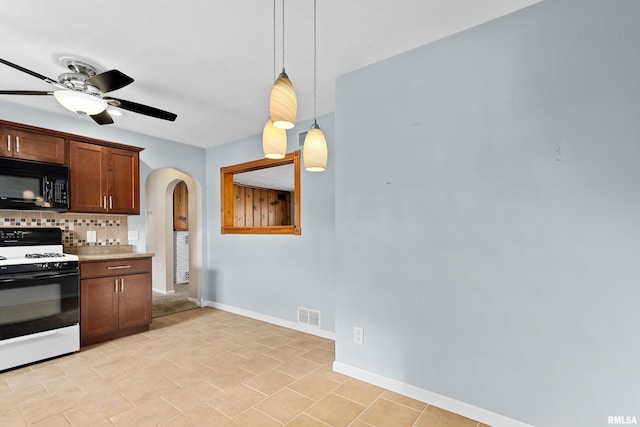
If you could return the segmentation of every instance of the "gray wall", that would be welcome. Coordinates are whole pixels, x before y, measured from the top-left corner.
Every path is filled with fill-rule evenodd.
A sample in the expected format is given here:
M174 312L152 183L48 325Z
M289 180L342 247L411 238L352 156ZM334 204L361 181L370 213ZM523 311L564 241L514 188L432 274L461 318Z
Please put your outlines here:
M203 198L207 193L207 183L205 177L205 150L202 148L131 132L110 125L100 126L96 124L89 118L81 118L65 111L60 114L56 114L23 106L4 100L8 97L3 97L0 101L0 119L28 124L36 126L120 143L145 148L140 154L140 169L141 215L129 217L128 222L129 230L137 230L139 234L139 241L131 242L138 251L145 251L145 181L149 173L154 169L170 167L178 169L189 174L199 181L203 192ZM206 206L203 202L203 228L206 228ZM149 118L149 125L152 126L157 119Z
M547 0L524 10L338 78L337 84L336 117L336 360L538 426L602 426L610 415L640 415L639 311L640 291L640 119L640 57L638 53L640 5L639 1ZM364 327L364 346L352 345L353 326Z
M204 299L293 322L297 320L297 307L302 306L322 311L322 330L334 332L335 303L334 242L334 125L333 114L318 117L318 122L326 136L329 154L327 171L320 173L301 172L301 236L285 235L237 235L220 233L220 167L263 158L261 135L207 149L207 181L211 190L208 200L209 288L204 290ZM288 152L298 149L298 133L309 129L312 121L298 121L296 127L288 132Z

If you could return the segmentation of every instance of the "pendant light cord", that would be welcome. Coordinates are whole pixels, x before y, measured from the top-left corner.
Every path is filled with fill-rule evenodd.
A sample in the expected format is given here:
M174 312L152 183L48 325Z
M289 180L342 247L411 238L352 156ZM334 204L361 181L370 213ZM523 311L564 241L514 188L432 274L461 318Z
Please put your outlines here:
M275 82L276 76L276 0L273 0L273 79Z
M285 11L284 0L282 0L282 53L283 73L285 69Z
M316 14L317 16L316 7L317 0L314 0L314 120L318 119L317 118L317 25L316 20L317 22Z

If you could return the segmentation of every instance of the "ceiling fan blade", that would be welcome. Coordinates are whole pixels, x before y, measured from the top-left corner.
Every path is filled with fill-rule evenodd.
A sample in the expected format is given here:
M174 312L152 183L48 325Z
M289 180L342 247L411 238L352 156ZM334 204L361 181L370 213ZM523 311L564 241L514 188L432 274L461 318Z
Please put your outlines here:
M38 73L8 61L1 58L0 59L0 63L2 63L13 68L33 76L39 79L51 84L55 84L58 83L57 81Z
M20 90L0 90L0 95L53 95L53 91L42 91Z
M96 75L86 80L85 84L94 86L104 93L116 90L126 86L132 83L134 79L117 70L113 70L107 71Z
M126 110L145 115L164 120L173 121L177 118L176 114L141 104L130 101L119 99L118 98L104 97L103 99L108 103L112 105ZM117 101L115 102L109 102L111 101Z
M94 121L100 125L112 124L114 122L111 116L107 111L108 110L105 110L100 113L93 115L91 115L91 117Z

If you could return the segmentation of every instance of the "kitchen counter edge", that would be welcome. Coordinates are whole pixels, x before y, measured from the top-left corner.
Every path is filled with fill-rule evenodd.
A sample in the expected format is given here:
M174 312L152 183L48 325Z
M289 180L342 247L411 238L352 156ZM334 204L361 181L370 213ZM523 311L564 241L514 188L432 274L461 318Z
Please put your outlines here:
M87 261L103 261L117 259L147 258L155 256L155 253L148 253L126 252L116 252L112 253L86 254L77 255L80 262Z

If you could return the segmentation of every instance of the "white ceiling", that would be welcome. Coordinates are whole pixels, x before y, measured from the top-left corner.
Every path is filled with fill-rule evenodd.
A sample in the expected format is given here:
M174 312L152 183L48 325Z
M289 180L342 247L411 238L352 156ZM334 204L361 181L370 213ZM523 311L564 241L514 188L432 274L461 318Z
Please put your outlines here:
M174 123L126 112L112 126L202 147L214 146L260 133L268 115L268 98L274 78L273 0L248 0L226 1L113 0L101 3L73 0L61 2L46 0L3 0L2 5L2 47L0 57L54 79L66 70L59 62L60 56L72 56L87 59L106 70L117 69L134 78L136 82L109 95L170 111L179 115ZM334 111L334 89L336 76L455 33L535 3L540 0L317 0L317 35L318 115ZM298 119L313 118L313 0L285 0L285 67L298 96ZM52 90L51 85L0 63L0 90ZM51 97L3 96L3 100L67 115L74 114L64 109ZM282 68L281 0L277 0L276 72Z

